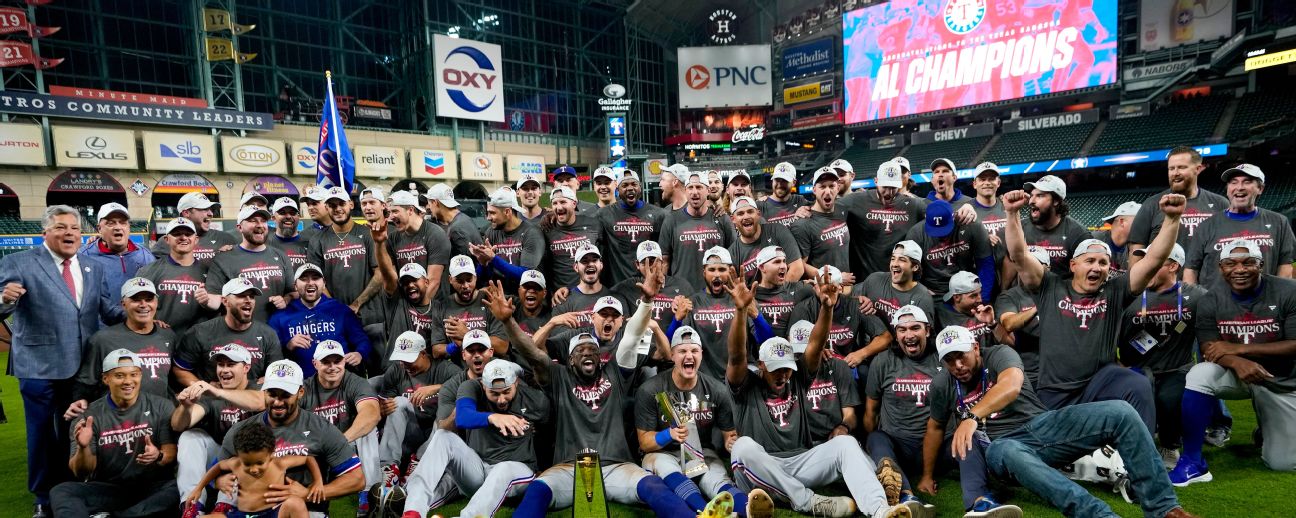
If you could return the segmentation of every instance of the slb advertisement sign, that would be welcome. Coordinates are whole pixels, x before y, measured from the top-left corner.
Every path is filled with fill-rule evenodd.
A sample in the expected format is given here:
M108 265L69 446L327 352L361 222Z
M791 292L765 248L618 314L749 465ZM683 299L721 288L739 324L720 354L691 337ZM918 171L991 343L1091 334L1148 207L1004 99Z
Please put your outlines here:
M519 155L516 154L507 156L508 168L507 180L514 182L521 179L523 175L535 175L539 178L545 174L545 164L544 157L535 155Z
M216 148L214 138L208 134L149 132L142 132L144 151L145 169L168 171L217 172Z

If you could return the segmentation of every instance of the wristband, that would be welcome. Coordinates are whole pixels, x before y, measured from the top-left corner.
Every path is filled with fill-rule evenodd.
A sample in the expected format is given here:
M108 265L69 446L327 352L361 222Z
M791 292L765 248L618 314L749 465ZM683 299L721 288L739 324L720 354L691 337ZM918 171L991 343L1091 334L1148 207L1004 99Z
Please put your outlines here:
M447 344L446 349L447 355L453 355L459 353L459 348L457 344L450 340Z
M670 434L670 428L665 428L656 433L655 438L656 443L660 447L664 447L671 443L673 439Z

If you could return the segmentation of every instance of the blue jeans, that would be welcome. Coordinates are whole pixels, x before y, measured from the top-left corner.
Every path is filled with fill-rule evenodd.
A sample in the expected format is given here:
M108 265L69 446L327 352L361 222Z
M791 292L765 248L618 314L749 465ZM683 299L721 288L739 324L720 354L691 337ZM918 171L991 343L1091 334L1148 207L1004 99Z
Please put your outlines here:
M1070 463L1106 445L1113 445L1121 455L1146 517L1159 518L1179 506L1174 490L1152 438L1141 418L1127 402L1116 400L1073 405L1040 414L1020 428L992 442L986 453L987 466L994 475L1003 478L1011 477L1032 492L1042 497L1068 517L1119 517L1108 505L1054 469Z

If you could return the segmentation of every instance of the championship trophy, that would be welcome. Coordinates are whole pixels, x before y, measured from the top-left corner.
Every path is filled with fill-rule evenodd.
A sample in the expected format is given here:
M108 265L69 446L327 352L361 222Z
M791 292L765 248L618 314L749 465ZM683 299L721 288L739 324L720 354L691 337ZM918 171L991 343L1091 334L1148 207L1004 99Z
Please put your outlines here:
M683 425L688 429L688 436L680 446L680 461L683 468L683 472L686 477L692 478L702 474L707 470L698 430L692 416L690 405L696 406L697 402L695 396L691 401L673 401L665 392L659 392L656 396L664 420L672 427Z
M577 454L575 464L575 478L573 504L573 518L605 518L609 516L609 512L606 502L600 462L598 453L591 449L587 449Z

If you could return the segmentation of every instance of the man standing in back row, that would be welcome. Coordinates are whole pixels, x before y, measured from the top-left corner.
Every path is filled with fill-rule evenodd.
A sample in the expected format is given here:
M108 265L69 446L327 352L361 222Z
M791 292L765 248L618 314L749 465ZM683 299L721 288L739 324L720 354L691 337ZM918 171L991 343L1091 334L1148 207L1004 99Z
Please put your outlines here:
M1138 262L1142 256L1134 256L1133 251L1145 248L1160 231L1160 220L1159 203L1162 195L1172 193L1186 196L1187 204L1181 223L1182 228L1177 241L1187 252L1195 237L1197 226L1229 208L1229 201L1220 195L1198 187L1198 176L1205 168L1201 154L1189 146L1177 146L1170 151L1167 158L1168 188L1147 198L1143 203L1131 224L1128 237L1131 265Z

